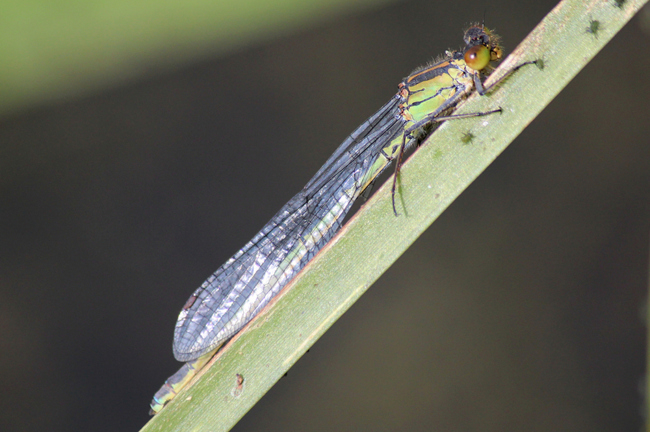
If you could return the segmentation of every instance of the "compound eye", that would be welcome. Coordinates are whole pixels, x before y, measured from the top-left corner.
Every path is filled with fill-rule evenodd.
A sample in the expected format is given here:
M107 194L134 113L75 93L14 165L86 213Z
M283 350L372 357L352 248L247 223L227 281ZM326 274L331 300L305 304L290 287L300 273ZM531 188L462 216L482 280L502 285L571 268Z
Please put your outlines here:
M486 46L482 45L477 45L465 51L464 57L465 63L471 68L475 70L480 71L486 68L491 60L491 55L489 50Z

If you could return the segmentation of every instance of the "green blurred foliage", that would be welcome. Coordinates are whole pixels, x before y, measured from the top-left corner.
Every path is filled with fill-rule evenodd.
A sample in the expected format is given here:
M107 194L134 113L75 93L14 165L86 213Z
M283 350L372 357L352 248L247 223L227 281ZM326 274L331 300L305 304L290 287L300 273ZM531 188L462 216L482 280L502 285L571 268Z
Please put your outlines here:
M340 0L315 1L303 0L250 0L237 2L200 0L177 1L161 0L97 0L89 1L67 0L52 1L34 0L9 0L3 3L0 18L0 115L36 104L64 99L72 95L84 94L156 71L165 70L211 55L224 53L266 38L271 38L328 20L336 16L387 2L387 0L366 0L351 2Z

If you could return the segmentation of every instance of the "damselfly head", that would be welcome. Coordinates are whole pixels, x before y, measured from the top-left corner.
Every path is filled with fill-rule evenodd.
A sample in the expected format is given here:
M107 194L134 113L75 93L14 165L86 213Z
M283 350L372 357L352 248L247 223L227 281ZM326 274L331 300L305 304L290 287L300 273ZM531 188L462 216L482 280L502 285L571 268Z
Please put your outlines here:
M482 71L489 67L490 62L500 60L503 54L502 49L499 44L499 37L488 29L481 25L474 25L465 31L464 39L466 46L464 53L464 59L466 64L471 68L478 71Z

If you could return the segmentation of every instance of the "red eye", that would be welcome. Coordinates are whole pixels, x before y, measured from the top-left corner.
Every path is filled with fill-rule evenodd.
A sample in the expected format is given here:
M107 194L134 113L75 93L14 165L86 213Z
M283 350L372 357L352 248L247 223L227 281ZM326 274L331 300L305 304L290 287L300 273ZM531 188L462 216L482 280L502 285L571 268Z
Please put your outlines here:
M467 50L464 55L464 59L466 64L471 68L478 71L482 70L487 67L491 59L491 57L489 49L483 45L477 45Z

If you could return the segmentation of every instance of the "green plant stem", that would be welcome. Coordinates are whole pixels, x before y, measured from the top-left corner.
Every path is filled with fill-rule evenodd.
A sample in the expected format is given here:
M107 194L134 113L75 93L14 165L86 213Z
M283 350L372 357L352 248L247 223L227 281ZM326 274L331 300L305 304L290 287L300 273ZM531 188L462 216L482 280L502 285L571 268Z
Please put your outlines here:
M370 199L342 231L264 311L249 324L199 376L194 385L184 391L144 427L143 431L177 430L206 431L229 430L286 372L309 348L424 231L514 139L633 16L646 1L628 0L619 9L614 1L595 1L569 0L559 3L493 74L492 78L527 60L543 59L544 69L528 65L510 77L487 96L472 96L458 112L479 112L501 107L503 114L445 122L403 166L399 179L397 206L400 216L394 217L391 204L390 180ZM586 31L593 28L592 19L600 22L597 33ZM238 374L244 379L243 383L238 382Z

